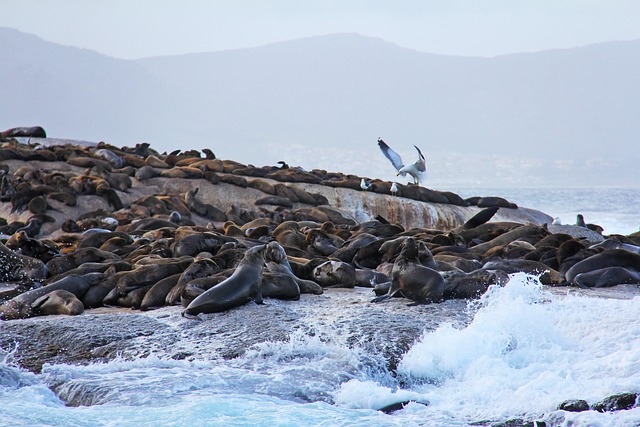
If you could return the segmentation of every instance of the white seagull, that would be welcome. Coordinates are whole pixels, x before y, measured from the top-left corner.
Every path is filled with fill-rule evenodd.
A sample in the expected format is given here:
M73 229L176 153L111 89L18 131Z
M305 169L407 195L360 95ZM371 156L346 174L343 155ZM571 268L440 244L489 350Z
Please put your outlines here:
M406 165L404 164L400 155L393 150L380 138L378 138L378 145L383 153L390 161L397 171L397 176L405 176L408 174L412 176L415 184L419 184L421 182L426 171L426 163L425 158L418 147L414 145L414 146L418 153L418 160L414 163Z
M360 184L360 186L363 191L367 191L371 186L371 184L367 183L364 178L362 178Z
M390 191L393 196L396 196L398 191L399 190L396 182L393 182L390 188Z

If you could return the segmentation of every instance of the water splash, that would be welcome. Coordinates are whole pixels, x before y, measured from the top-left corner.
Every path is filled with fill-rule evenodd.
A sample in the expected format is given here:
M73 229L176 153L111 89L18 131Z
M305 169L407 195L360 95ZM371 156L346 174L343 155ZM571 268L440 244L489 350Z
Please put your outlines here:
M555 411L559 403L569 399L584 399L592 403L615 393L640 391L640 326L636 320L640 317L640 298L625 300L590 298L579 296L554 296L544 291L536 277L515 273L505 287L494 287L471 308L478 310L468 327L457 329L450 324L441 325L437 330L426 333L405 355L398 367L398 373L413 398L428 400L431 406L417 409L425 418L436 419L449 416L470 422L481 420L502 420L518 416L535 418ZM344 385L336 395L336 403L350 407L370 407L369 394L382 395L378 385L353 381ZM582 415L571 415L573 422L581 424L581 417L606 419L610 414L595 414L591 411ZM389 388L386 393L397 392Z

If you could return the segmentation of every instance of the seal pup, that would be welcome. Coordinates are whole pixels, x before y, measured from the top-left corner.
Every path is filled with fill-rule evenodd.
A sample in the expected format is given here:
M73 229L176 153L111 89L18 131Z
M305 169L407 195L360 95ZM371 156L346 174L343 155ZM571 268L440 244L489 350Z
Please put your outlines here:
M397 176L406 176L407 173L413 177L414 184L420 184L426 172L426 163L425 158L419 148L414 145L414 147L418 153L418 160L414 163L406 165L404 164L400 155L393 150L380 138L378 138L378 146L382 152L397 170Z
M209 289L194 299L183 312L183 316L188 315L194 316L201 313L208 313L219 312L242 305L253 299L258 304L263 304L261 289L262 272L264 267L264 258L266 245L259 245L248 249L236 269L230 277L217 285Z
M412 300L417 304L422 304L439 301L442 299L445 286L445 280L439 272L421 264L418 257L419 253L419 248L418 244L414 238L408 238L403 242L401 251L394 264L391 275L391 285L387 294L373 299L372 302L380 302L385 301L393 297L396 293L401 292L407 298Z

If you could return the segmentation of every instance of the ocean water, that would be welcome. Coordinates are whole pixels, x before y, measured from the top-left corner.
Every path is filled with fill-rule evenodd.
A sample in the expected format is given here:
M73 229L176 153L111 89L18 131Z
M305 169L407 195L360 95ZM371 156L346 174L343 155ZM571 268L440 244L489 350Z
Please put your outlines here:
M604 234L618 234L627 235L640 230L640 188L448 188L447 190L455 192L464 198L475 196L500 196L523 207L539 210L555 218L559 218L562 224L575 224L577 214L583 214L586 222L601 225L604 229Z
M546 290L535 277L515 273L506 286L492 288L483 298L468 305L473 319L464 327L446 323L422 336L403 357L394 376L387 372L381 358L329 331L311 336L296 332L283 341L259 344L238 358L221 362L170 360L153 357L77 366L62 364L45 366L39 376L16 368L11 356L14 349L2 349L0 360L0 425L5 426L327 426L467 426L476 423L521 418L542 420L553 426L640 426L640 408L610 413L587 412L571 413L556 410L558 404L569 399L586 399L590 404L619 392L640 392L640 297L622 299L587 297L574 290L570 293ZM390 415L375 409L407 399L417 401ZM67 406L58 396L84 401L85 406Z

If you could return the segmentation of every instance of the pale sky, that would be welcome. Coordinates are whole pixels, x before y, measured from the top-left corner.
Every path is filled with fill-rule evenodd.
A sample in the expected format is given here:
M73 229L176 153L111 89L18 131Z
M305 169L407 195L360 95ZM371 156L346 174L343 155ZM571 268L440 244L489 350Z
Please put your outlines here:
M640 39L640 0L321 0L176 0L0 0L0 26L14 28L57 43L91 49L117 58L132 59L151 56L213 51L257 46L278 41L331 33L348 32L381 38L401 46L426 52L453 55L485 56L573 47L606 41Z

